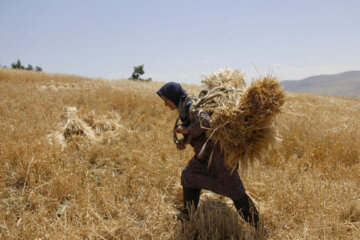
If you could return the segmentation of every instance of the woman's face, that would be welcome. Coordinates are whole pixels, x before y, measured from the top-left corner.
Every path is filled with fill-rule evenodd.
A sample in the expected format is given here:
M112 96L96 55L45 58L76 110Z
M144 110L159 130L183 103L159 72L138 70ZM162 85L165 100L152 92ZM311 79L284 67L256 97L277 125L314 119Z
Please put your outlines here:
M174 110L176 109L176 105L170 100L163 96L160 97L163 99L163 100L165 104L165 106L169 107L170 110Z

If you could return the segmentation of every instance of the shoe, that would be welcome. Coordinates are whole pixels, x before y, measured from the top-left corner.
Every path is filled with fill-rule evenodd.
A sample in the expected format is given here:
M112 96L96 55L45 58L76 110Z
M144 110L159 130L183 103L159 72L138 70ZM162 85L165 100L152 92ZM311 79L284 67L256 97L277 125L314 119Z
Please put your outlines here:
M189 213L187 209L184 209L179 211L174 211L168 212L172 215L176 216L178 220L180 220L182 222L186 222L190 221L190 217Z

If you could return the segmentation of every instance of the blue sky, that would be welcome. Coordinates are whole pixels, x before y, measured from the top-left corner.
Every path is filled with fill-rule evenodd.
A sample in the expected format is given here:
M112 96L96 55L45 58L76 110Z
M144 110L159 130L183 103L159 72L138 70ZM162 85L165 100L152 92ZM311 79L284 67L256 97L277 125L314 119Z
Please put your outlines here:
M36 0L30 1L0 0L0 64L8 66L19 58L25 66L29 63L41 66L45 72L77 74L90 77L115 78L126 78L130 76L135 65L145 64L145 77L151 77L158 81L174 81L199 84L202 76L225 67L241 69L245 72L248 81L260 74L265 75L271 72L282 80L294 80L320 74L332 74L350 70L360 70L360 1L306 0L300 1L284 0L280 1L266 0L242 0L234 1L194 0L190 1L156 0L102 1L86 0Z

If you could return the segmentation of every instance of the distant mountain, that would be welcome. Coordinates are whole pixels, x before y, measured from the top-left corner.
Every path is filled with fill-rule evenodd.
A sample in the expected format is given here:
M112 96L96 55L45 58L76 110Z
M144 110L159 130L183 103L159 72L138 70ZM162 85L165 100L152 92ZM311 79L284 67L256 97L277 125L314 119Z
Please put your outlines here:
M360 97L360 71L350 71L342 73L331 75L323 75L313 76L306 78L302 80L290 81L283 81L280 83L286 91L295 92L302 92L320 94L332 95L343 96L356 97Z

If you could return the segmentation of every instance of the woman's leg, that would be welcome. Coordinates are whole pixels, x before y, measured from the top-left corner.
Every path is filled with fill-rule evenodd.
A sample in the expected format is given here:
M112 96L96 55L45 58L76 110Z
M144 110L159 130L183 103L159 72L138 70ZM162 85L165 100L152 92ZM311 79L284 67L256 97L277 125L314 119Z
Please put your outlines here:
M241 198L236 200L232 199L236 208L239 213L244 219L246 221L256 228L257 229L258 228L259 220L259 215L254 203L249 196L245 193L245 195Z
M184 187L183 188L184 206L185 212L186 210L188 214L188 210L192 208L192 206L194 206L194 210L196 210L198 206L200 195L201 189L200 189Z
M179 212L174 212L174 215L181 221L189 221L190 219L190 215L189 210L196 210L199 202L200 195L201 189L183 187L184 206L183 210L182 208Z

